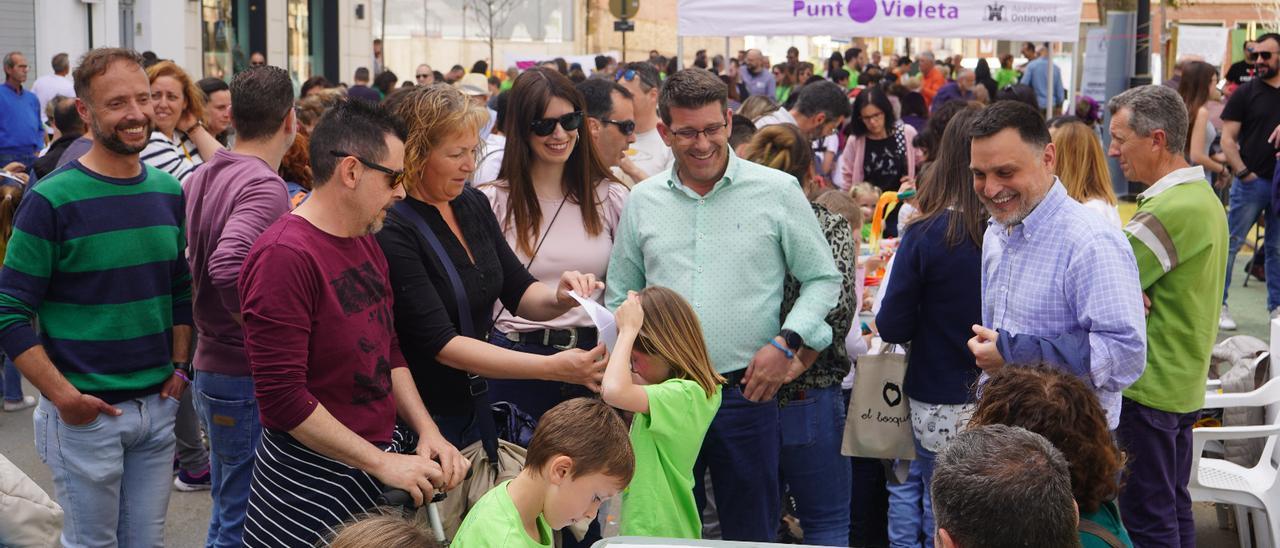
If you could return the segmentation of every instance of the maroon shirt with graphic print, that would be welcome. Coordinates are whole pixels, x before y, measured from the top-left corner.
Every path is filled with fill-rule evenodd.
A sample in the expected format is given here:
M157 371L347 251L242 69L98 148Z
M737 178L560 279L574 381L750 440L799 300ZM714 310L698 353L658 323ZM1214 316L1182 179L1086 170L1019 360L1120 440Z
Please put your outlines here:
M373 236L342 238L325 233L297 215L286 214L266 230L255 243L243 265L239 285L244 323L244 338L263 426L288 433L304 421L320 403L347 428L374 444L390 444L396 416L390 376L393 368L407 366L398 345L392 318L393 299L384 255Z

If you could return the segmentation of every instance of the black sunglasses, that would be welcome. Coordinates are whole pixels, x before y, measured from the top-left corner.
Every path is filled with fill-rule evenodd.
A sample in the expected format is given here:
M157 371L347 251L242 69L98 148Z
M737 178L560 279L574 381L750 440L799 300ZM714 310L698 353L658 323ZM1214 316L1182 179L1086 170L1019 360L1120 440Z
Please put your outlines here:
M580 111L576 111L561 116L557 118L551 118L537 119L532 121L529 126L535 135L543 137L548 136L555 132L556 125L558 124L567 131L572 131L580 128L584 118L584 114Z
M1250 52L1247 56L1250 60L1259 59L1266 61L1270 60L1274 54L1274 52L1266 51L1253 51L1255 52Z
M626 120L620 121L604 118L598 118L603 123L616 125L622 134L628 136L632 134L635 130L636 124L634 120Z
M335 150L331 150L330 154L335 157L340 158L353 157L360 163L368 168L381 172L390 176L390 188L395 189L401 185L405 171L397 171L349 153Z

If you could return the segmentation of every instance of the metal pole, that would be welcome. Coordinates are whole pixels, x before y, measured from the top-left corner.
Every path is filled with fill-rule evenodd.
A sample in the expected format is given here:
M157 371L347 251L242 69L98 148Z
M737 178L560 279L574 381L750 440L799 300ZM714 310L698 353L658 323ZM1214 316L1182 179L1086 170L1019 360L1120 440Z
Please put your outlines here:
M1053 56L1052 44L1048 44L1046 48L1047 49L1046 56L1048 70L1047 71L1047 80L1048 84L1047 91L1046 119L1052 118L1055 95L1054 83Z
M1076 90L1081 87L1080 80L1076 75L1083 76L1082 68L1082 49L1079 39L1072 45L1072 58L1073 60L1071 73L1073 77L1072 81L1073 85L1067 89L1067 101L1066 105L1071 105L1073 115L1075 110L1076 98ZM1064 104L1064 113L1067 111Z
M730 37L726 36L724 39L725 57L724 63L722 67L723 70L727 71L728 66L732 57L731 52L731 42Z
M676 54L677 66L677 70L683 69L684 49L684 36L677 36L677 50Z
M1137 5L1136 42L1134 64L1134 75L1130 81L1130 88L1149 84L1153 81L1150 72L1151 21L1150 12L1150 0L1138 0Z

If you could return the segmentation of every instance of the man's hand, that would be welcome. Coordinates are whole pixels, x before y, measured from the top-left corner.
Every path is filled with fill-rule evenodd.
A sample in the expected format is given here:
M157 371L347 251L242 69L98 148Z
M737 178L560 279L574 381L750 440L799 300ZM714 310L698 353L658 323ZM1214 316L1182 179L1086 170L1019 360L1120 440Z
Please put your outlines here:
M590 351L574 348L557 353L551 357L554 365L552 372L553 380L584 386L599 394L606 364L606 352L605 347L602 342Z
M443 490L448 491L457 487L465 479L471 463L454 446L441 436L431 436L420 438L416 451L418 455L431 459L439 463L443 477Z
M402 489L411 495L416 506L422 506L425 501L429 501L437 489L443 486L443 473L439 463L421 454L407 454L385 453L376 467L368 472L388 487Z
M176 373L171 375L162 386L160 397L166 399L171 398L180 399L184 391L187 387L187 382Z
M968 347L975 357L977 366L987 373L993 373L1005 365L1004 359L1000 354L997 347L998 333L981 325L973 325L972 330L976 335L967 342Z
M623 156L619 161L618 166L621 170L624 173L634 181L634 183L638 183L648 178L648 175L644 172L631 160L630 156L624 152Z
M760 402L772 399L785 380L791 366L792 359L787 357L782 351L771 344L766 344L757 351L748 366L742 381L744 397L751 401ZM780 337L775 337L775 341L785 345Z
M73 426L85 425L93 421L101 412L113 416L120 416L122 411L98 398L87 394L77 393L73 398L62 401L54 401L54 405L58 410L60 420L65 424Z
M571 290L584 299L590 298L592 294L604 287L602 282L597 281L594 274L583 274L577 271L566 271L562 274L556 295L557 304L565 308L572 308L579 305L572 297L568 294Z
M1268 142L1272 144L1273 148L1280 149L1280 124L1276 127L1268 138ZM1280 157L1280 152L1278 152L1276 157Z
M1152 304L1150 298L1144 291L1143 295L1144 315L1149 317L1150 313Z

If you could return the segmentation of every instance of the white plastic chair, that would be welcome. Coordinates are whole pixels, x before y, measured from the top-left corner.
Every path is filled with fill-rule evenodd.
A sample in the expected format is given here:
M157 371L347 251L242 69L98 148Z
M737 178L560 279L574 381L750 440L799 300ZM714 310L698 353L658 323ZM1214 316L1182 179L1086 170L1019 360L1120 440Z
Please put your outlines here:
M1248 522L1245 518L1246 509L1258 509L1265 513L1265 518L1252 510L1260 546L1272 547L1280 543L1277 534L1280 530L1280 485L1277 467L1273 460L1280 435L1280 417L1274 417L1267 425L1197 428L1193 430L1192 472L1188 486L1192 500L1235 504L1241 547L1250 547ZM1236 440L1253 438L1267 438L1261 457L1253 467L1247 468L1221 459L1201 457L1209 440ZM1280 379L1273 378L1260 388L1246 393L1207 394L1204 408L1251 407L1263 407L1280 403ZM1261 530L1264 524L1268 532L1264 535Z

